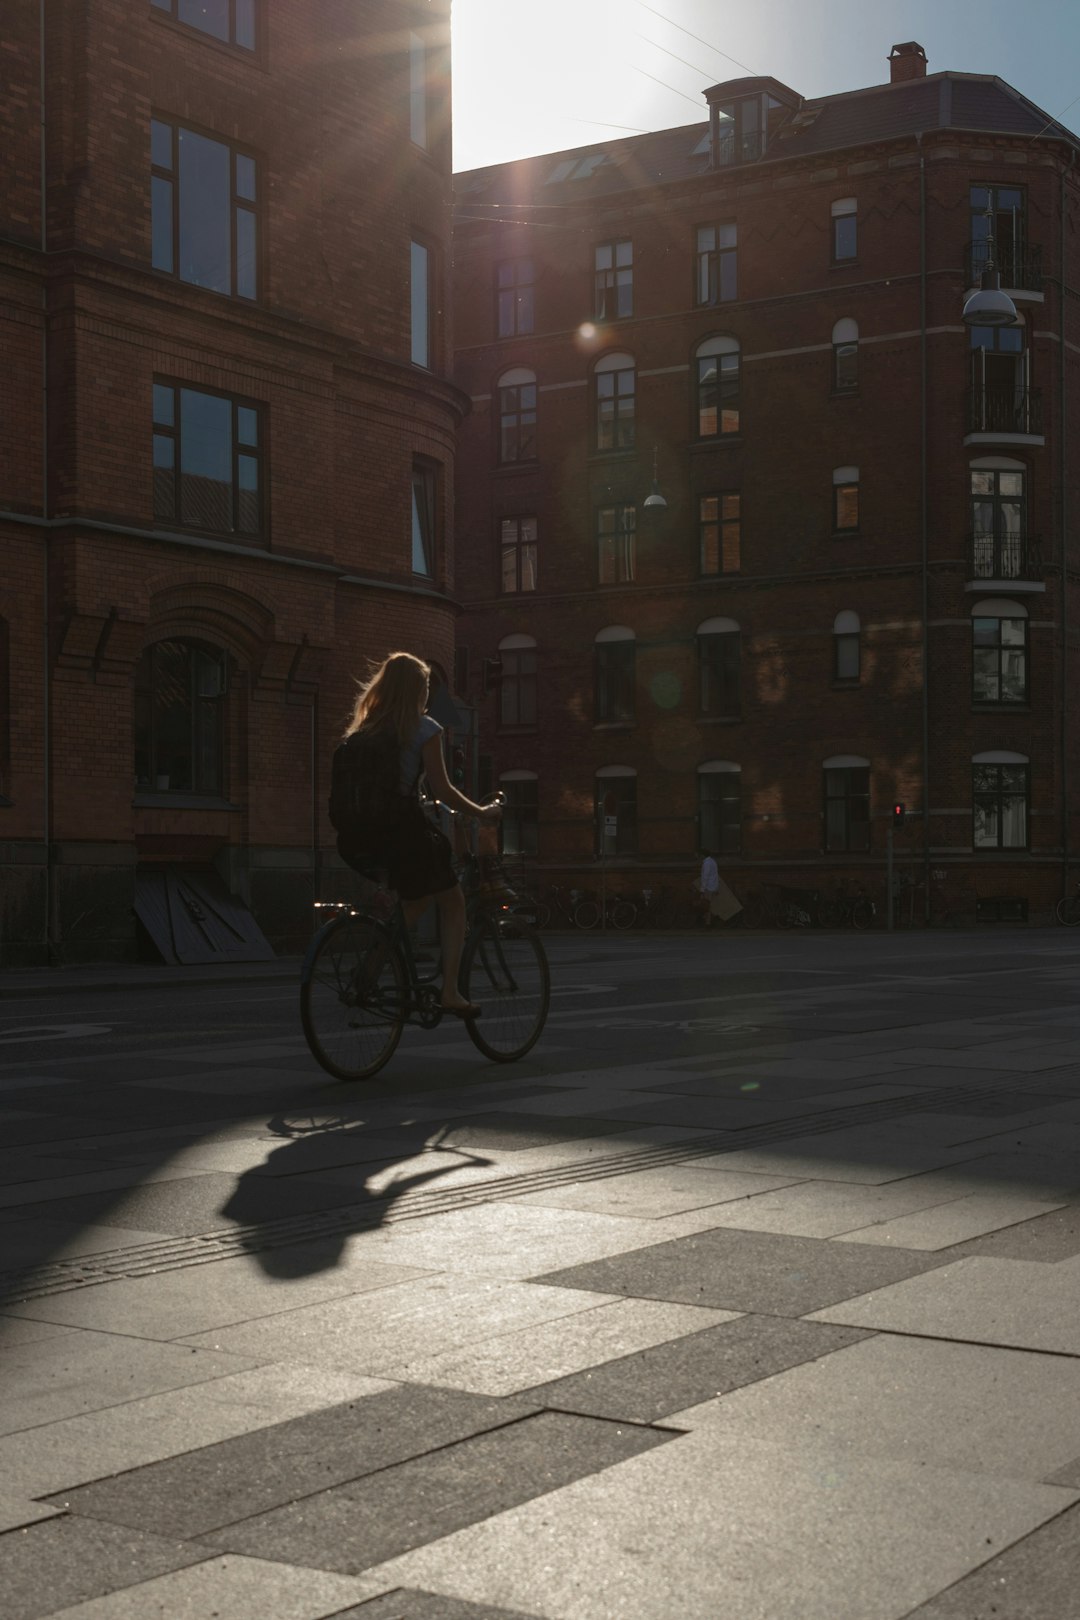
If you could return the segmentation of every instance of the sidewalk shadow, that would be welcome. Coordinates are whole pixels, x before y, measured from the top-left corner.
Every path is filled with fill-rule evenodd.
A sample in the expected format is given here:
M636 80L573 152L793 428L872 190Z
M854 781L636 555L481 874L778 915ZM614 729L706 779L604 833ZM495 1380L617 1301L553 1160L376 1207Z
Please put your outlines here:
M271 1149L263 1163L241 1173L220 1213L242 1229L246 1249L267 1275L280 1279L298 1278L337 1266L352 1234L380 1226L400 1199L436 1181L453 1176L458 1169L493 1165L496 1161L474 1152L441 1146L452 1128L452 1122L425 1121L396 1124L383 1137L364 1130L364 1114L309 1121L280 1114L267 1121L267 1129L283 1138L281 1146ZM320 1172L334 1170L341 1185L347 1188L349 1173L355 1173L355 1187L340 1205L311 1213L313 1231L306 1237L275 1230L286 1216L267 1219L267 1197L275 1184L286 1185L294 1178ZM407 1164L425 1153L452 1154L459 1163L414 1168L398 1176L386 1177L395 1163ZM365 1155L363 1138L372 1135L371 1152Z

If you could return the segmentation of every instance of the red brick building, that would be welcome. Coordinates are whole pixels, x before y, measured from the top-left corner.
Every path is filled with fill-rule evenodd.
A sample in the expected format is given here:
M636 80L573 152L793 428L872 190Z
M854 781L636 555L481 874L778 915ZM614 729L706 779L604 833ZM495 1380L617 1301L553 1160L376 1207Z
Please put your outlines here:
M1076 839L1078 710L1070 664L1078 624L1075 424L1080 418L1076 139L999 78L928 71L920 45L894 46L888 84L810 101L771 78L740 79L706 91L709 122L458 175L455 248L457 379L474 403L458 445L458 587L467 603L458 667L479 694L484 659L502 655L502 684L482 700L482 749L514 801L506 844L536 856L540 876L594 884L601 850L613 881L628 889L686 880L709 845L736 891L860 880L883 901L887 834L894 803L907 806L895 843L898 869L915 882L915 919L1044 918L1067 880ZM1017 308L1016 325L965 326L961 309L991 259Z
M0 55L0 745L0 962L126 954L135 948L134 904L143 875L216 872L276 945L305 938L314 889L334 886L332 834L325 817L329 755L368 659L405 644L450 670L454 640L452 515L454 435L466 402L449 381L449 0L139 0L9 0Z

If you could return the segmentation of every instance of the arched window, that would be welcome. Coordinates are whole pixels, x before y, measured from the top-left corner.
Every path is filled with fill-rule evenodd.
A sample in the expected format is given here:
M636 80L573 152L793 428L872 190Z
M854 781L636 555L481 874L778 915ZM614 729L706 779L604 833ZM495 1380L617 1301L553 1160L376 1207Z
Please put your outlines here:
M976 754L972 760L973 842L975 850L1024 849L1028 847L1030 768L1027 756L1009 751L989 751Z
M825 850L830 853L863 853L870 849L870 811L869 760L861 756L837 755L823 761L824 796Z
M636 639L633 631L625 626L613 625L601 630L595 638L594 660L595 720L597 724L630 724L634 722L636 707L635 670Z
M857 323L852 319L846 318L835 322L832 334L833 358L833 387L835 392L852 392L858 388L859 335Z
M973 578L1005 580L1032 577L1030 570L1038 565L1027 533L1026 464L1010 457L982 457L970 463L970 487Z
M731 718L740 716L741 710L740 675L740 627L734 619L714 617L699 624L696 634L698 655L700 711L702 715Z
M502 639L498 648L502 665L499 689L499 726L501 730L533 728L537 723L537 644L534 638L523 634L513 634Z
M857 199L850 197L834 201L831 205L832 237L832 260L837 263L856 259L858 246L857 235Z
M499 461L504 464L533 459L536 455L537 387L536 374L525 368L516 368L503 374L499 381L497 392L499 408Z
M0 617L0 807L10 804L11 777L11 689L10 666L10 632L7 620Z
M855 533L859 527L859 468L855 466L846 466L833 469L833 529L836 534Z
M528 770L512 770L500 774L499 787L507 800L500 826L500 850L505 855L536 857L538 850L538 779L536 773Z
M1021 603L1001 598L990 598L977 602L972 609L973 699L974 703L1002 705L1025 704L1028 700L1028 611Z
M846 610L836 614L833 630L834 660L833 674L836 680L857 681L860 677L860 617L852 611Z
M699 848L718 854L738 855L741 851L741 829L742 811L741 788L741 766L727 761L710 761L698 766L698 796Z
M144 791L223 797L225 792L224 754L229 658L223 649L203 642L177 639L157 642L146 649L136 669L134 695L134 739L136 787Z
M613 765L602 767L595 775L595 796L596 854L602 856L634 854L637 850L637 773L633 767Z
M697 436L703 439L739 434L740 429L740 348L737 340L729 336L715 336L700 344L695 351L696 407Z
M597 451L615 451L633 448L635 441L635 410L636 376L634 358L626 353L611 353L603 357L594 368L595 438Z

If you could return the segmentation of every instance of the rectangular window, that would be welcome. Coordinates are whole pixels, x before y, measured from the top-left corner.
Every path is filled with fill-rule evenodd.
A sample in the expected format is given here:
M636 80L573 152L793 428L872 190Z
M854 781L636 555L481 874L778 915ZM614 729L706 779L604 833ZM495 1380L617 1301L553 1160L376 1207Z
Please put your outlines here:
M501 836L500 847L502 855L522 857L536 857L538 853L538 782L536 778L508 778L503 777L498 785L506 798L500 829Z
M595 802L596 850L598 856L634 855L638 850L636 775L596 777Z
M258 170L255 158L225 143L177 125L155 119L151 121L151 162L152 267L191 284L228 295L254 300L258 294Z
M595 715L597 724L625 724L634 722L636 705L635 680L636 658L636 642L628 639L623 641L598 642L595 647Z
M975 849L1024 849L1028 848L1029 768L1027 764L991 764L973 764L973 839Z
M221 649L200 642L160 641L145 651L136 669L133 695L134 745L136 787L149 791L193 793L217 797L225 791L224 758L228 657Z
M977 703L1010 704L1023 704L1027 702L1027 619L1015 617L975 617L973 621L973 701Z
M633 583L636 577L636 508L631 505L620 504L600 509L597 514L598 580L600 584Z
M499 337L531 334L534 328L535 274L533 261L530 257L501 262L496 269L497 332Z
M832 255L834 263L853 260L857 257L857 204L855 199L844 199L831 204L832 226Z
M153 469L154 512L156 521L217 533L258 536L262 529L262 431L260 406L239 399L156 381L153 387Z
M502 518L500 526L501 588L504 593L520 593L536 591L537 541L537 518L531 516Z
M431 252L424 245L412 240L410 247L411 331L411 357L413 364L426 368L431 368L432 298Z
M633 310L633 249L630 239L599 244L595 250L595 318L599 321L608 321L632 316Z
M1025 191L1017 187L974 185L970 188L971 261L970 276L976 285L991 259L999 272L1001 286L1017 288L1032 285L1025 275L1027 264L1025 217Z
M700 708L703 715L723 717L738 717L741 712L740 679L740 634L738 630L698 635L699 681Z
M537 655L535 647L505 650L501 651L502 673L499 690L499 723L501 729L533 728L537 723Z
M834 679L856 681L860 679L861 656L860 651L861 636L857 630L853 632L842 632L834 635Z
M409 34L409 81L410 137L413 143L426 150L428 146L428 70L425 44L421 35L414 31Z
M854 481L834 484L833 527L836 534L858 531L859 526L859 483Z
M436 476L434 468L419 462L413 465L411 483L411 527L412 573L433 578L436 549Z
M502 386L499 390L499 461L504 464L533 459L536 454L537 390L535 379Z
M845 766L826 769L824 773L825 815L825 850L830 853L863 853L870 849L869 766Z
M698 227L697 238L696 302L698 306L712 306L735 299L737 295L737 231L735 223Z
M720 854L735 855L741 854L741 772L737 770L725 771L698 771L699 806L699 848Z
M703 577L738 572L741 566L741 496L736 491L699 496L699 567Z
M223 43L253 52L256 48L256 0L151 0L152 5L181 24L208 35Z
M596 399L596 447L599 452L632 449L635 442L635 410L636 374L633 365L614 370L598 371L595 375Z

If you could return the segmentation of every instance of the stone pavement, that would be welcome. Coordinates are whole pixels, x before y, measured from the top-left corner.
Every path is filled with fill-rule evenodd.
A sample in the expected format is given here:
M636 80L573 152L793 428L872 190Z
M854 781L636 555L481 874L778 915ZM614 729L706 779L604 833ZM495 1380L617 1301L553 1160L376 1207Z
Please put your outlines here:
M902 1620L1071 1620L1080 1601L1080 947L1061 932L968 938L554 942L555 1009L544 1041L524 1063L501 1071L481 1062L459 1030L407 1038L392 1070L365 1088L327 1085L306 1055L288 993L273 979L196 1003L83 992L5 1008L0 1033L0 1615L5 1620L204 1620ZM50 1019L110 1034L48 1045Z

